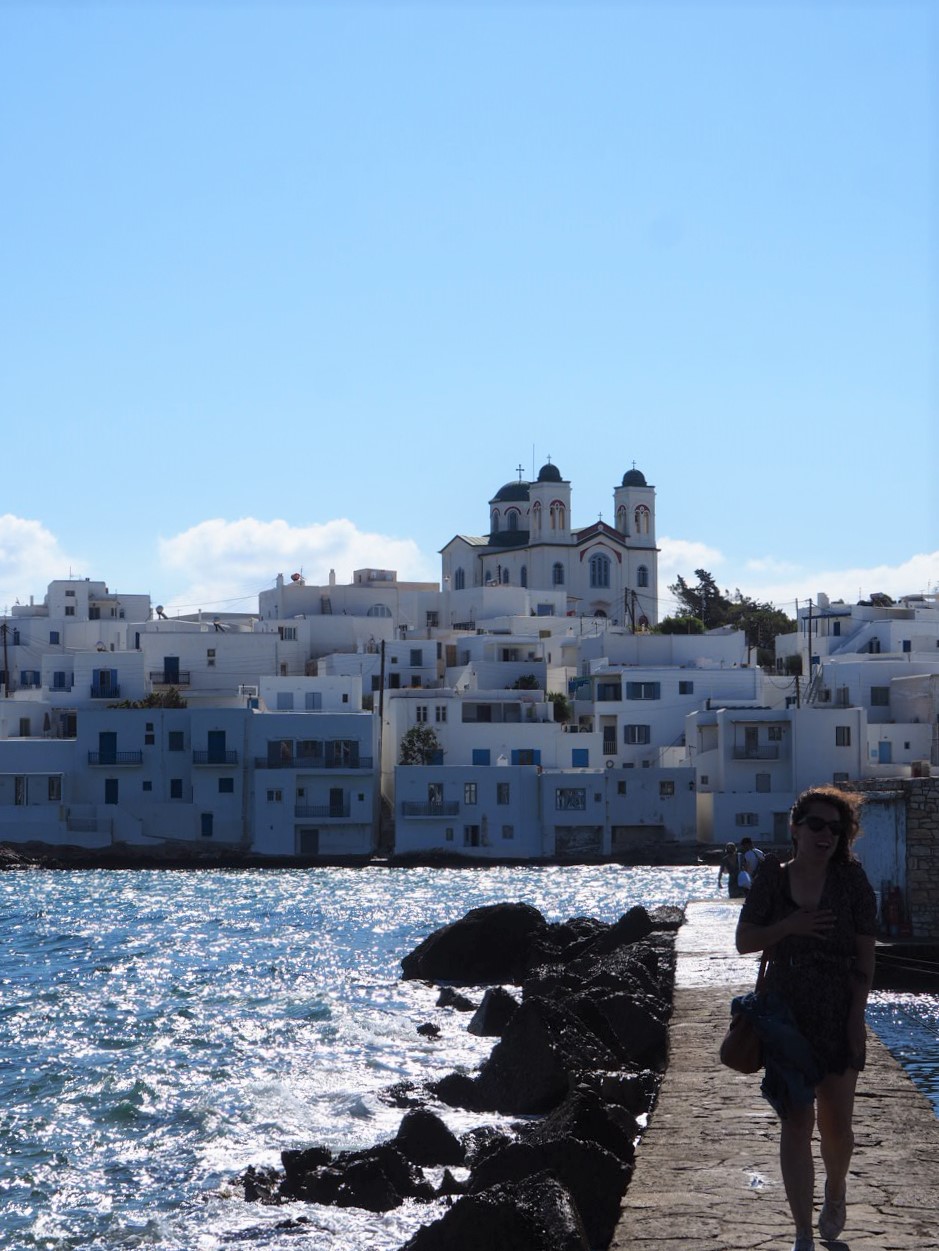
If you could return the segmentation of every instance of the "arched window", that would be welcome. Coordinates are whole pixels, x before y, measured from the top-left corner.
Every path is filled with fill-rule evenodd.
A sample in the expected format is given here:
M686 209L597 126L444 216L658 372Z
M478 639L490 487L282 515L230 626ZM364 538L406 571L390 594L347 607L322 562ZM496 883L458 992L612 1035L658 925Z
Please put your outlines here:
M623 534L627 534L627 510L624 505L620 505L616 514L616 526L618 531Z
M552 568L552 584L555 586L563 586L565 579L564 565L560 562L555 562Z
M504 567L501 572L501 580L503 585L509 584L509 569L506 567Z
M641 565L637 569L637 587L648 587L649 583L648 567Z
M649 534L650 530L650 511L646 505L637 505L634 515L636 534Z
M520 585L527 588L528 582L527 566L522 564L520 571Z
M390 618L393 614L388 607L380 602L371 606L367 611L367 616L374 617Z
M500 515L498 509L493 509L491 516L491 533L498 533L500 526Z
M550 515L550 529L564 530L565 526L566 512L564 504L560 501L556 500L551 503L549 511Z
M507 527L509 531L514 532L518 530L519 515L517 510L513 509L507 513Z
M542 506L540 501L535 501L531 508L532 524L533 531L536 533L540 532L542 520Z
M454 571L453 584L455 590L461 590L465 588L465 573L463 567L459 567Z
M610 584L610 562L608 557L598 553L590 558L589 569L590 587L608 588Z

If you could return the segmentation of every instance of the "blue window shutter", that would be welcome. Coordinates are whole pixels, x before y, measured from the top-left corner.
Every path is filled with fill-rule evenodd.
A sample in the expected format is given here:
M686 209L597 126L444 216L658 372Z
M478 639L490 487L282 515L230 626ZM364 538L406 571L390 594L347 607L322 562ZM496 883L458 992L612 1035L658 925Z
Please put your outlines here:
M472 761L473 765L482 765L486 766L490 765L490 749L478 749L472 750Z
M579 748L572 749L572 767L589 767L589 749Z

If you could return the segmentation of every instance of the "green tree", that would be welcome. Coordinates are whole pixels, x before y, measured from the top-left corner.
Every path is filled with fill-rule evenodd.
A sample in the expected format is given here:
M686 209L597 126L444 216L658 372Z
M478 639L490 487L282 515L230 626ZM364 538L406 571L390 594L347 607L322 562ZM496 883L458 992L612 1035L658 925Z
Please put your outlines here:
M738 587L732 596L729 591L721 592L710 572L703 569L695 569L697 583L692 585L679 575L677 581L668 588L678 601L679 611L675 618L697 617L707 630L727 625L745 632L748 647L756 651L757 664L768 665L772 663L776 635L796 631L796 621L770 603L757 601L742 594Z
M428 725L421 723L410 728L401 738L399 762L402 765L426 765L434 762L441 755L441 747L436 732Z
M661 620L656 628L656 632L667 635L676 634L701 634L705 632L705 627L700 618L688 614L665 617Z
M569 722L573 714L573 709L570 701L564 693L560 692L548 692L546 697L553 705L553 718L555 722L564 723Z
M538 681L534 674L527 674L519 676L509 689L524 690L535 690L540 689Z

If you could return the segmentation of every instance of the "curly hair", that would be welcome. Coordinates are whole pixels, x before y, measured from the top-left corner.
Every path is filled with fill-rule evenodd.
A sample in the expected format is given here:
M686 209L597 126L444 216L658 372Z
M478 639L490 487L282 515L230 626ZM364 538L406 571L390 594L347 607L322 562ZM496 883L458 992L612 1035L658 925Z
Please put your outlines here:
M846 863L854 859L852 845L861 832L860 823L861 800L856 796L831 785L818 785L807 788L796 799L790 811L790 824L795 827L803 820L810 806L814 803L824 803L834 807L838 810L843 828L837 847L832 856L834 862Z

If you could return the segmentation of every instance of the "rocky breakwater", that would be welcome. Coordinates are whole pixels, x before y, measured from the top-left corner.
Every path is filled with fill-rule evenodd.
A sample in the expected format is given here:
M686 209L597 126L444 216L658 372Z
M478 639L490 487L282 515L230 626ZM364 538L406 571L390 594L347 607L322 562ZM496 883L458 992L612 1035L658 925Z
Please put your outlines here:
M268 1203L302 1200L385 1211L407 1199L445 1204L443 1215L420 1228L401 1251L593 1251L607 1246L612 1238L644 1123L654 1103L667 1060L674 971L674 935L683 918L680 910L632 908L612 925L586 917L550 925L538 910L520 902L475 909L429 936L402 961L402 977L443 985L439 1002L475 1012L467 1027L474 1033L498 1038L489 1057L474 1074L452 1073L423 1088L409 1084L388 1090L385 1097L407 1109L395 1137L368 1150L333 1154L321 1147L282 1152L283 1171L249 1169L242 1179L247 1198ZM445 1124L447 1105L480 1114L480 1125L457 1138ZM484 1122L486 1113L525 1117L509 1131ZM483 990L479 1005L456 987ZM430 1167L443 1172L435 1186L423 1172Z

